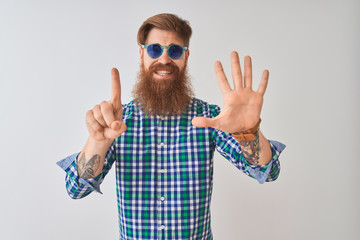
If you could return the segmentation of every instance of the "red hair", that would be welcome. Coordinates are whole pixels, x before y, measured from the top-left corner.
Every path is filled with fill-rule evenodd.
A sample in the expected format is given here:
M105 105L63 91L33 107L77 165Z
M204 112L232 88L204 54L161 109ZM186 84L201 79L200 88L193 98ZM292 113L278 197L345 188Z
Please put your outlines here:
M156 28L162 30L174 32L184 41L185 46L189 46L190 38L192 34L192 30L190 26L188 21L182 19L174 14L168 14L164 13L162 14L154 15L143 22L141 26L138 31L137 38L138 44L145 45L146 40L149 33L153 28Z

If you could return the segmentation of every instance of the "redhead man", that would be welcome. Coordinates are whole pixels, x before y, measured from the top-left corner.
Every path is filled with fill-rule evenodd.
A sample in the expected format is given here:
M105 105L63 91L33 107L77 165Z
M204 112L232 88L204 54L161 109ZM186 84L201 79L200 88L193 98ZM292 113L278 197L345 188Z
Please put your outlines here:
M269 74L268 70L264 71L257 91L252 90L252 70L250 56L244 59L244 76L241 69L237 52L231 52L231 64L234 89L231 88L220 62L215 62L215 72L224 100L223 110L194 97L187 71L187 63L190 55L189 44L192 30L188 22L172 14L159 14L149 18L143 23L138 32L138 40L141 63L138 79L133 91L133 100L125 105L121 104L121 90L118 69L111 70L112 86L111 101L103 101L87 112L86 121L89 137L82 151L66 158L58 163L66 172L66 185L69 195L73 198L78 199L86 196L93 191L100 192L100 184L115 162L119 217L120 239L212 239L210 220L210 205L213 182L213 158L215 149L241 171L260 182L273 181L278 177L280 168L278 157L285 146L279 142L267 140L260 131L260 115Z

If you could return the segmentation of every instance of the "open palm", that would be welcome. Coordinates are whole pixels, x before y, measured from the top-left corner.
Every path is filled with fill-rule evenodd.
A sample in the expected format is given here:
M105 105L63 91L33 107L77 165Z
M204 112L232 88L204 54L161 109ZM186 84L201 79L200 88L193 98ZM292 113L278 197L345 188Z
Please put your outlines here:
M215 118L195 117L192 121L193 125L199 127L212 127L222 131L231 133L243 131L254 127L259 120L263 101L263 97L267 86L269 74L268 70L264 70L260 84L257 91L252 91L252 71L251 58L246 55L244 62L244 77L243 79L239 58L237 52L231 52L231 64L232 76L234 84L234 89L231 88L225 74L222 66L219 61L215 62L215 70L218 83L223 95L224 105L219 115Z

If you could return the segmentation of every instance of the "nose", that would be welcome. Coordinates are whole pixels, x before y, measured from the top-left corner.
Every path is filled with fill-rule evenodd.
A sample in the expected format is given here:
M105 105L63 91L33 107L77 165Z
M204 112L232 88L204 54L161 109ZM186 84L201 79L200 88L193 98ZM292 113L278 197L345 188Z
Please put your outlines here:
M167 64L171 62L173 60L168 56L167 49L163 49L163 51L162 55L158 58L158 62L159 62L163 64Z

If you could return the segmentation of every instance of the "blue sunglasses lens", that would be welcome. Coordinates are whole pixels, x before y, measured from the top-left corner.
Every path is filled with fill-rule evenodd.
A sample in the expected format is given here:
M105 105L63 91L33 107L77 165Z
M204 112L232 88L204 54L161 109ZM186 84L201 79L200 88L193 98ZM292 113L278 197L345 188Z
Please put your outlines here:
M152 44L147 47L147 51L149 56L154 59L159 58L162 54L162 49L160 45L156 44Z
M162 47L158 44L151 44L147 46L147 52L150 57L154 59L156 59L160 57L162 55L163 51L163 47ZM169 57L175 60L179 59L182 56L183 52L183 48L180 46L176 45L172 45L167 49L167 53Z
M175 60L179 59L182 56L183 52L183 48L177 45L173 45L168 48L168 53L169 57Z

